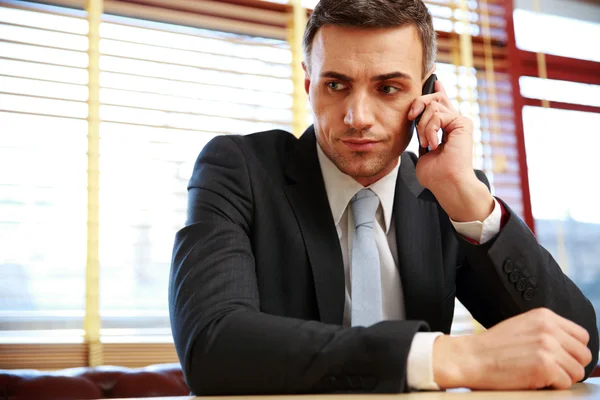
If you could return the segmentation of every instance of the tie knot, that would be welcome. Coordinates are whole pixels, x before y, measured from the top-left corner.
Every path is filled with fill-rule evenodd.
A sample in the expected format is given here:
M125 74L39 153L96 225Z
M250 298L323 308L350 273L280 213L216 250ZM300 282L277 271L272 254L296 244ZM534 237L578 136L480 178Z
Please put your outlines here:
M350 202L356 230L357 229L362 226L372 228L376 211L379 205L379 198L371 189L362 189L352 198Z

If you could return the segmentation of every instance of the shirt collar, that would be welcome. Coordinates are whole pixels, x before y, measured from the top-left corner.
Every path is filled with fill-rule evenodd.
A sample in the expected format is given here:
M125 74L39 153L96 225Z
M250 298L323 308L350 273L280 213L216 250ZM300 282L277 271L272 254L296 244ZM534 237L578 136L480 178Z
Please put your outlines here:
M352 197L364 187L353 178L341 172L329 158L325 155L317 141L317 149L318 157L331 210L335 225L337 226ZM387 234L390 227L393 210L393 204L396 184L400 163L400 157L397 164L393 170L382 178L368 187L379 197L383 212L384 222L385 223L384 230Z

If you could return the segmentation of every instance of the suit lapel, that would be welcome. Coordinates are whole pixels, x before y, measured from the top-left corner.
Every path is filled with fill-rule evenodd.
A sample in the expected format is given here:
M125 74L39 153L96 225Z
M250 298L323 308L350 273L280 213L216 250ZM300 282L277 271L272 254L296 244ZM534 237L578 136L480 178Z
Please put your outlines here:
M343 315L345 296L345 283L343 261L340 245L329 204L317 154L314 129L311 125L296 144L290 155L286 168L286 195L292 207L301 230L312 269L320 316L322 322L341 325L343 321Z
M394 217L398 250L398 264L403 291L406 314L406 320L424 320L428 322L432 330L442 330L443 280L443 265L440 226L437 202L431 193L420 185L416 177L415 161L405 152L402 157L396 188L394 204Z

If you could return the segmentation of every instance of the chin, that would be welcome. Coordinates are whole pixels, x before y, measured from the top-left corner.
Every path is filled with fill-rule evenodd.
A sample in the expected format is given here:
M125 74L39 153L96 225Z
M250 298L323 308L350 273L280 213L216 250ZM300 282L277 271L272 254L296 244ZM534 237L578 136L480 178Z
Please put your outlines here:
M380 173L385 169L385 165L373 165L368 162L362 162L350 161L346 159L341 163L335 163L339 170L348 175L355 178L369 178L375 176Z

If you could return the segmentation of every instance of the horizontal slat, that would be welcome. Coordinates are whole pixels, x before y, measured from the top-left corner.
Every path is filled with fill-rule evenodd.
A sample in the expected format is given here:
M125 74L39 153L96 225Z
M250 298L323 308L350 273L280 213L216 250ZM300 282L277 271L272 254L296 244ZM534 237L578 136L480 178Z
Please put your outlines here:
M34 44L46 47L78 51L87 51L88 45L88 41L86 35L61 32L40 28L17 26L0 22L0 39L15 43Z
M142 54L131 54L127 56L125 52L112 49L104 52L101 45L102 54L112 59L114 58L125 61L137 61L147 63L146 65L151 65L166 66L176 68L180 67L187 68L192 67L197 69L199 74L202 71L211 71L227 73L243 76L248 76L248 80L254 77L260 77L269 79L284 79L286 83L289 81L290 74L282 74L281 69L276 73L268 73L268 70L264 73L250 72L248 68L245 71L232 69L230 64L228 68L219 68L210 65L211 63L205 61L203 62L199 60L203 57L208 58L214 56L200 53L190 54L190 58L193 57L199 59L196 64L191 59L185 60L180 59L175 63L173 57L145 56ZM235 61L239 63L252 63L252 60L236 59L227 61ZM220 56L222 60L228 58ZM217 62L212 62L213 65L218 64ZM176 52L171 52L172 56ZM142 46L137 44L133 46Z
M438 46L438 51L446 52L450 52L457 44L452 38L439 38L437 42ZM508 56L508 52L506 48L499 46L495 45L491 46L492 52L494 58L505 58ZM485 51L484 44L476 42L472 44L473 52L474 54L483 55Z
M2 2L2 7L20 10L33 11L37 11L52 16L51 18L43 17L45 22L52 21L51 25L56 27L58 31L62 31L59 26L55 26L56 22L60 22L62 20L55 17L58 16L64 20L64 18L71 18L81 20L81 24L78 32L83 34L87 33L87 22L85 19L85 14L83 10L85 5L83 0L63 0L51 0L47 1L39 0L34 3L30 2L22 1L13 1L6 3ZM53 8L49 9L45 7L41 11L39 5L35 3L47 4L69 7L70 8ZM22 25L31 26L28 21L24 21ZM35 27L40 27L38 23Z
M287 36L287 28L253 22L239 21L217 16L196 14L192 12L173 10L166 12L164 8L145 5L134 4L111 0L104 0L104 13L109 14L187 26L231 32L247 35L281 39L285 40ZM85 6L85 0L37 0L41 3L43 3L83 10ZM27 5L23 5L17 8L27 9Z
M201 68L186 66L180 66L172 64L159 63L152 61L137 60L108 56L102 56L100 60L101 70L103 71L142 77L162 78L178 82L184 82L214 85L216 80L220 85L222 80L226 80L226 84L221 86L236 88L252 89L257 91L284 94L292 94L292 82L288 79L268 77L263 77L248 75L255 79L247 79L244 75L239 73L225 72L213 69ZM203 75L198 72L204 71Z
M459 2L460 1L456 0L453 2L449 2L446 0L424 0L426 5L436 5L442 7L447 7L451 9L460 9ZM493 0L483 0L487 2L489 10L488 11L489 15L493 15L502 16L504 15L500 8L494 5L503 3L501 2L506 0L500 0L497 2ZM469 10L475 12L481 12L477 10ZM481 5L482 0L480 0L479 1Z
M287 34L287 29L285 28L266 25L257 23L231 20L226 18L196 14L189 12L170 10L167 13L163 8L109 1L105 1L105 12L109 14L113 14L117 15L188 26L192 26L207 29L211 29L248 35L286 40Z
M257 7L261 4L257 2L253 6L232 4L219 1L195 0L196 1L180 0L138 0L132 3L137 5L141 4L171 10L175 10L189 12L201 15L211 15L229 19L254 22L257 23L286 27L289 21L289 15L292 7L288 4L285 10L276 11ZM113 1L109 0L104 2L110 7L110 3L128 3L124 0Z
M0 369L58 369L74 367L79 367L87 365L87 348L85 344L0 344Z
M136 344L114 343L103 343L104 365L116 365L128 367L141 367L159 363L166 363L179 362L173 343L142 343Z
M0 344L0 369L31 369L48 370L87 366L87 344ZM179 362L173 343L104 343L102 347L104 358L104 365L115 365L129 367L141 367L153 364Z
M454 60L451 54L447 53L438 53L436 61L446 63L452 64ZM485 69L486 65L485 58L481 57L474 57L473 62L474 67L478 69ZM507 60L498 60L494 61L494 65L495 69L498 69L504 71L508 70L508 64Z

